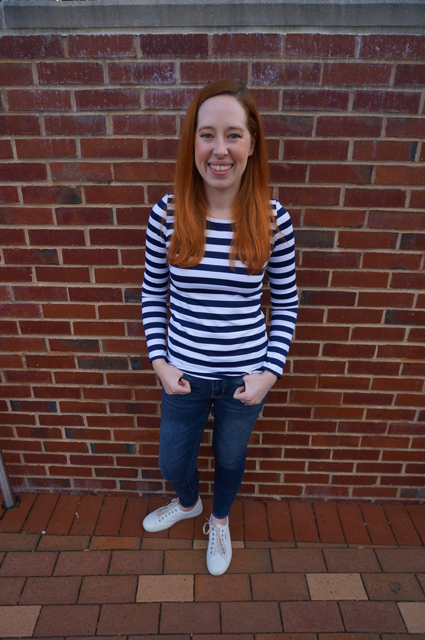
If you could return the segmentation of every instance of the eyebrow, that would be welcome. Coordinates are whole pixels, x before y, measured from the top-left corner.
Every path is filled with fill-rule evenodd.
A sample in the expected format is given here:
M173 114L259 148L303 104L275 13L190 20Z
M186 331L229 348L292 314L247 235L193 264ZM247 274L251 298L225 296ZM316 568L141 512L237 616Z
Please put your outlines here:
M233 130L239 131L243 131L243 127L233 126L234 125L227 127L226 131ZM205 125L201 127L200 127L197 129L198 131L206 129L213 129L215 128L211 125Z

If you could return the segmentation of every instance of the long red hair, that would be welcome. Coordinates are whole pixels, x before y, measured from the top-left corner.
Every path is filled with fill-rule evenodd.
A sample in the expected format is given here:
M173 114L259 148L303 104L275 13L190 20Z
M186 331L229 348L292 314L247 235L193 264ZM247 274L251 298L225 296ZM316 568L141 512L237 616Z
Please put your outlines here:
M178 154L174 186L174 200L175 210L174 231L168 253L170 263L184 268L196 266L202 260L205 248L206 217L209 213L203 180L196 167L194 157L194 144L198 110L205 101L213 97L225 94L233 96L242 104L247 115L247 126L250 133L256 140L252 155L248 157L247 165L241 180L240 190L233 204L232 213L234 232L230 257L232 265L237 258L246 265L249 273L259 273L270 256L270 239L273 220L269 200L269 169L267 152L263 129L258 110L254 100L244 84L233 80L224 79L212 82L199 91L190 104L184 120Z

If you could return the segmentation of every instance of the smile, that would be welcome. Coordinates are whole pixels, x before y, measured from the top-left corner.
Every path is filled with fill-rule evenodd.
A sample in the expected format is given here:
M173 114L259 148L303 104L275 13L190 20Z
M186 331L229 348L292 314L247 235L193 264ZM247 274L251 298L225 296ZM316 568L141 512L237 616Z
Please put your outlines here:
M228 171L228 170L232 168L233 165L229 164L230 165L218 165L210 164L209 166L213 171L222 172Z

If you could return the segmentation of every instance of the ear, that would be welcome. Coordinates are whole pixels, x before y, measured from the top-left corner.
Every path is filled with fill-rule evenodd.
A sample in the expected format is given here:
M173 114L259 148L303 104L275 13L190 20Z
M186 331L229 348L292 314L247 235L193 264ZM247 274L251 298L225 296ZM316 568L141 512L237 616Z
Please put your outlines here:
M250 148L248 154L248 156L251 156L253 153L255 145L257 139L257 135L255 132L252 136L251 134L251 143Z

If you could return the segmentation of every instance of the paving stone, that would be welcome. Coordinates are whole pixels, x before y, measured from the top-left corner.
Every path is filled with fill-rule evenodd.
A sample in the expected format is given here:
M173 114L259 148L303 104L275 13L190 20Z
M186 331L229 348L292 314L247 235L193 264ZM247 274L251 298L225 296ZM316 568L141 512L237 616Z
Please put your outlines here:
M421 539L423 544L425 544L425 505L407 505L407 509L415 527Z
M365 504L360 506L368 531L372 544L377 545L395 545L396 541L392 532L385 513L381 505L377 504Z
M270 633L282 631L282 625L279 610L278 602L225 602L221 604L221 613L222 631L225 633L256 633L261 632Z
M242 501L236 499L233 504L229 516L231 539L243 539L243 520ZM194 533L193 537L196 539L201 539L205 537L203 530L204 525L212 510L213 501L210 499L206 499L202 498L203 508L203 512L198 517L194 519Z
M173 634L169 635L169 634L159 636L156 634L154 635L148 635L138 636L132 635L128 636L128 640L158 640L158 638L161 640L191 640L196 636L192 636L192 634ZM115 640L108 638L102 639L104 640ZM102 640L101 638L96 638L96 640ZM122 640L122 638L117 638L116 640Z
M53 552L8 552L5 558L0 569L0 576L47 576L52 575L58 554Z
M405 624L409 633L425 633L425 603L407 602L400 602L398 606L402 615Z
M78 602L80 604L126 603L134 602L137 584L137 576L133 575L127 576L84 576Z
M334 503L316 503L313 504L316 522L318 528L320 540L323 543L345 543L345 540L340 522L336 506Z
M260 573L268 573L272 571L272 566L270 557L270 553L268 549L234 549L232 555L232 560L227 573L236 573L240 574L245 573L249 574Z
M0 638L6 638L15 637L32 636L41 608L40 606L27 606L23 607L7 606L0 606Z
M254 601L275 601L310 600L304 573L274 573L272 574L256 574L251 576L252 594Z
M409 634L405 633L407 634L393 634L389 635L387 634L382 634L380 637L384 640L424 640L424 634Z
M41 611L34 635L36 637L63 636L94 636L99 613L99 607L95 605L54 605L50 606L44 606Z
M125 536L143 536L144 532L142 524L143 520L147 514L149 502L149 498L130 497L128 500L121 524L120 535Z
M101 496L93 496L84 496L81 500L78 506L78 510L75 516L70 532L71 535L93 535L104 498Z
M356 573L369 572L380 572L380 566L372 549L324 549L323 552L329 573L330 572Z
M402 632L406 630L396 604L392 602L347 602L341 601L339 605L347 632L371 632L375 633L392 632Z
M383 572L399 572L406 573L425 572L425 549L421 548L422 549L377 549L376 553Z
M157 550L138 550L136 551L113 551L109 572L110 575L147 574L161 574L163 569L163 551Z
M120 635L153 633L157 633L158 629L159 615L159 604L154 603L150 604L107 604L103 605L98 627L97 631L98 635Z
M255 634L255 640L317 640L317 635L312 633L297 633L293 634L289 633L264 634L263 634ZM349 638L345 640L350 640Z
M322 574L316 573L306 575L311 599L323 601L332 600L338 601L343 600L368 600L367 595L365 590L359 573L326 573Z
M211 633L218 634L220 631L220 615L218 603L166 603L161 606L160 634L173 633Z
M60 495L59 499L47 526L46 533L49 535L59 535L64 536L68 534L72 524L82 496L74 495Z
M425 574L419 573L415 575L416 576L421 586L424 593L425 593Z
M6 552L0 552L0 567L6 555Z
M0 533L0 551L34 551L36 548L41 536L32 534L30 535L23 535L19 533Z
M369 633L324 633L319 635L319 640L380 640L379 634ZM395 640L395 638L391 638L391 640Z
M0 532L9 533L17 533L21 530L37 496L36 494L24 493L18 493L21 501L19 508L6 511L0 522Z
M284 632L299 632L303 633L308 632L340 632L345 630L342 622L337 603L333 602L281 602L281 608Z
M244 534L245 540L268 540L269 538L266 508L265 503L258 501L243 501L243 511L245 530Z
M194 575L144 575L139 577L136 602L192 602L194 589Z
M54 574L55 576L66 575L107 575L110 556L110 552L106 551L87 551L65 551L60 553Z
M143 550L154 549L158 549L162 550L169 549L192 549L193 547L192 540L182 539L175 539L153 538L149 538L143 537L141 547Z
M356 504L346 504L342 503L337 505L337 508L344 534L345 539L348 544L370 544L370 540L368 534L359 506Z
M38 547L38 551L56 550L60 551L65 550L81 550L88 549L90 542L90 536L76 536L54 535L50 535L46 534L46 535L41 536Z
M215 634L194 634L191 636L191 640L217 640L218 637L221 640L254 640L254 634L223 634L223 633L218 636ZM165 636L161 636L160 640L164 640ZM173 638L177 638L179 636L173 636ZM258 634L256 637L259 638Z
M19 604L38 604L42 605L67 604L76 604L81 581L81 577L47 577L45 578L28 578L22 595Z
M164 574L189 574L208 573L206 565L206 555L204 550L165 550L164 570Z
M371 573L364 573L362 577L370 600L395 601L421 601L425 600L425 596L416 578L413 574L391 573L381 573L377 574Z
M288 502L267 502L266 504L268 521L269 535L271 541L280 541L293 542L293 536L292 524L290 514Z
M200 575L195 575L195 600L199 602L204 601L220 602L229 601L251 601L251 591L250 587L249 576L245 574L229 574L227 573L220 576ZM265 575L270 576L270 574Z
M0 605L15 605L17 604L25 582L25 577L6 577L4 578L0 578Z
M322 550L317 549L271 549L271 555L274 572L289 572L293 573L302 572L326 572L326 567L323 558Z
M307 502L291 502L289 505L291 514L295 540L302 542L318 542L319 538L314 515L311 503Z
M47 526L58 500L58 495L50 494L38 494L35 502L23 527L22 532L30 534L40 534L46 530Z
M104 499L95 530L94 534L97 536L114 536L118 535L120 528L127 501L127 497L115 496L109 496Z
M403 546L421 546L421 541L418 535L407 510L404 505L391 505L384 505L385 512L398 545Z
M297 546L301 546L302 543L289 542L285 541L244 541L244 548L256 549L260 548L264 549L281 548L296 548Z
M194 531L195 519L191 518L179 522L170 528L169 533L169 539L188 539L192 540L194 536ZM205 521L205 515L204 517L204 523Z
M229 514L229 525L231 537L234 540L244 540L244 529L243 506L244 502L239 499L234 501ZM206 517L211 513L212 509L212 500L211 505L208 510L204 500L204 512ZM203 523L205 523L205 519L204 517Z
M140 549L141 541L140 537L109 536L93 536L90 546L90 550L111 549Z
M192 548L195 549L204 549L206 550L208 546L208 539L203 539L205 540L193 540L192 543ZM232 540L232 549L238 549L245 548L245 542L241 540Z

